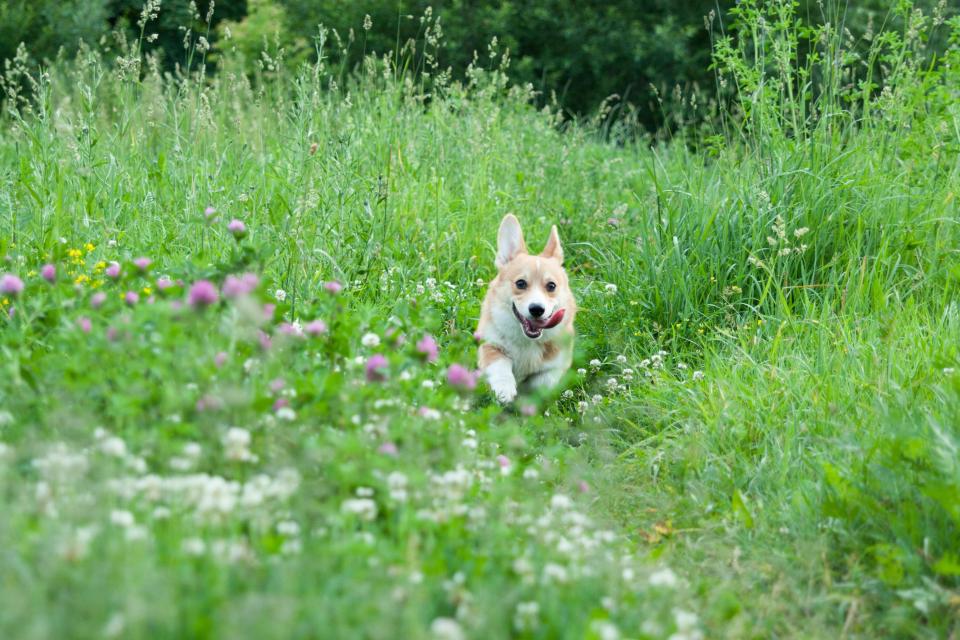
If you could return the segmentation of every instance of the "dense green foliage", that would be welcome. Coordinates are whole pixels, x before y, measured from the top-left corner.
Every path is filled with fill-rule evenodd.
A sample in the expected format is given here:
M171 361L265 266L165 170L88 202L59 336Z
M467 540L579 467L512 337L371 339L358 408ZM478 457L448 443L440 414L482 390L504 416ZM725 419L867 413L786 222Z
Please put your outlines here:
M135 0L13 0L0 6L0 60L13 58L21 40L35 59L54 58L61 47L70 54L81 39L89 45L101 41L125 54L123 42L137 39L144 9L156 14L149 40L142 43L142 51L155 56L166 70L203 63L213 72L221 55L204 55L207 45L241 56L248 72L282 63L294 72L303 61L316 62L320 34L327 33L327 43L320 49L328 64L342 74L358 67L366 54L391 55L400 69L423 73L429 87L431 77L451 75L461 80L475 59L487 65L491 41L497 40L496 55L510 59L511 78L518 84L529 83L538 93L538 105L557 103L569 114L588 115L603 105L601 117L630 118L648 131L685 129L715 117L717 97L728 98L710 67L712 42L740 25L725 11L735 5L728 0L714 3L662 0L595 2L559 0L471 2L463 0L365 0L248 0L212 4L204 0L164 0L156 5ZM842 26L850 51L866 52L877 29L904 30L908 15L882 0L842 4L802 0L795 9L808 25L827 23ZM947 46L942 34L933 33L921 58L927 62ZM930 15L938 0L921 0L916 5Z
M741 2L713 49L719 85L732 99L696 144L639 144L610 122L569 123L504 74L500 49L465 76L421 84L411 70L371 57L352 76L331 62L290 70L272 50L255 72L223 46L217 74L167 75L131 40L120 60L89 47L38 76L26 60L8 70L0 150L0 450L0 637L371 637L450 638L949 637L960 632L960 328L957 194L960 184L960 22L900 7L891 28L866 40L797 19L788 3ZM485 388L455 388L445 376L448 365L473 363L476 321L498 221L506 211L518 214L534 247L557 222L578 302L578 360L560 390L501 410ZM431 363L416 345L428 333L439 342L439 360ZM235 296L243 272L258 274L258 284ZM951 43L930 65L928 42ZM334 279L346 286L336 295L323 286Z

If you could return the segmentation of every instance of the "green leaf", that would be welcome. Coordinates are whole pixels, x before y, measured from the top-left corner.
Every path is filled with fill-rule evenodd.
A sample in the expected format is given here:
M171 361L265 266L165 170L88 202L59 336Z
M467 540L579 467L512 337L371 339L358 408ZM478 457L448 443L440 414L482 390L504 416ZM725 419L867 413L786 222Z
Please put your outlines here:
M754 525L753 517L746 505L746 502L743 495L739 490L735 490L732 497L732 507L735 513L743 522L744 526L748 529L752 529Z

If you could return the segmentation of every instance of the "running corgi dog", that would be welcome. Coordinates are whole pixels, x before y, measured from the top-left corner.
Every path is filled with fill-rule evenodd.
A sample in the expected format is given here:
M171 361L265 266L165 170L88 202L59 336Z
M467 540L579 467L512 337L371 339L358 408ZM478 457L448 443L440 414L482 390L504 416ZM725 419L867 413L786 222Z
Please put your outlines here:
M495 262L499 273L490 284L483 303L476 336L483 342L479 349L479 369L500 402L509 403L516 398L518 391L554 387L572 363L576 304L563 266L563 252L556 226L552 227L545 249L538 255L528 255L519 221L513 214L507 214L500 224Z

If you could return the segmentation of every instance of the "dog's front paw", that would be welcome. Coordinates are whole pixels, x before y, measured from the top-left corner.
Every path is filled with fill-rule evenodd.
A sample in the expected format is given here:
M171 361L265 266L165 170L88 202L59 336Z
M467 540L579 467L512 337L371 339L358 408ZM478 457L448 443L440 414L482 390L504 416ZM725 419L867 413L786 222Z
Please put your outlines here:
M517 395L517 389L515 384L510 384L502 383L500 384L491 384L491 387L498 401L502 404L507 404L513 401Z

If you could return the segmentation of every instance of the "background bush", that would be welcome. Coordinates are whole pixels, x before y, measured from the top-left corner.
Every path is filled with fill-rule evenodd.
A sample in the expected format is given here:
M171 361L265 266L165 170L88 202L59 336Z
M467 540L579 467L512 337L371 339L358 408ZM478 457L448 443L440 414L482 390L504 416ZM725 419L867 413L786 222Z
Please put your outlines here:
M315 59L320 24L328 29L327 62L345 73L356 68L367 53L391 54L430 76L449 70L454 78L463 78L475 56L482 65L501 64L509 51L511 79L534 86L542 105L555 98L569 114L584 115L594 111L610 96L618 96L604 105L617 116L623 103L630 103L629 113L646 129L678 128L715 117L710 103L718 89L711 65L711 42L737 28L737 18L726 13L735 3L725 0L714 3L662 0L616 0L611 2L559 0L473 2L469 0L255 0L217 3L208 25L209 0L164 0L144 51L156 54L168 71L187 62L189 46L202 36L216 48L218 39L231 38L218 47L242 54L250 72L255 72L263 50L268 52L268 66L283 63L290 68ZM15 0L0 5L0 59L11 58L22 40L35 59L52 58L60 47L71 53L80 39L91 43L115 28L132 39L140 35L137 25L143 6L141 0L68 0L64 2ZM871 0L840 7L801 0L796 12L808 26L830 22L847 31L852 50L869 48L869 36L882 28L900 30L909 19L908 6L922 9L927 16L935 14L936 0L908 4ZM927 43L931 54L944 50L946 42L935 38ZM499 45L492 54L488 46L496 37ZM208 56L207 63L213 65L223 56Z

